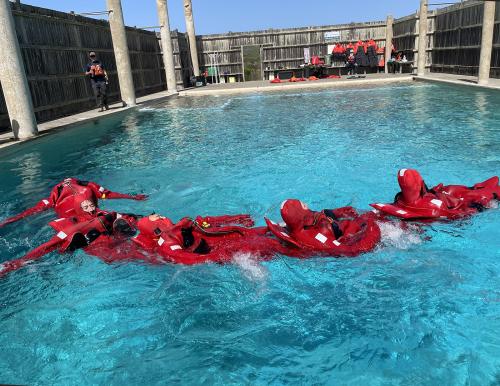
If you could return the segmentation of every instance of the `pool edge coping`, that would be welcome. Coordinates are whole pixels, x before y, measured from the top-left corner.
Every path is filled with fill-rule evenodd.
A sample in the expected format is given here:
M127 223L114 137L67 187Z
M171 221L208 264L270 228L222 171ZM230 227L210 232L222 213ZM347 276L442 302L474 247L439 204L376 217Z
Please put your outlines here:
M347 87L354 85L358 86L366 84L385 84L403 82L409 82L413 81L413 75L409 74L406 76L377 78L349 79L333 80L326 82L310 83L312 82L304 82L277 84L269 84L260 86L244 87L222 89L193 89L178 92L180 97L201 96L236 94L241 94L259 92L285 91L289 90L306 89L336 88Z
M178 95L178 93L170 93L166 91L156 93L137 98L139 99L135 106L122 106L122 102L120 102L110 105L110 110L100 113L94 109L85 111L80 113L41 123L38 125L39 131L37 135L29 138L16 140L12 137L12 132L4 133L10 137L0 143L0 156L9 151L15 151L19 150L21 144L28 143L50 135L55 134L63 130L82 125L91 122L96 122L110 118L127 112L134 109L142 108L150 104L154 104ZM65 121L71 120L73 117L73 121L65 123ZM78 118L79 114L82 117Z

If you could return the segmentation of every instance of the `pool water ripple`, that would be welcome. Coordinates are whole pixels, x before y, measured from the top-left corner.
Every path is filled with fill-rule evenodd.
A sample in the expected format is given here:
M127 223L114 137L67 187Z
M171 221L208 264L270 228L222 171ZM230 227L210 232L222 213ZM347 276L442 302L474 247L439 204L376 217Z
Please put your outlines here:
M500 381L500 257L499 208L493 208L470 219L422 227L413 225L404 230L392 224L382 224L383 243L373 252L353 259L314 258L301 261L283 256L263 263L251 255L236 255L229 265L152 266L141 263L106 264L80 251L70 255L51 254L44 259L0 280L0 382L20 384L247 384L494 385ZM438 182L471 184L500 173L500 96L492 92L416 83L351 89L194 98L177 98L39 139L6 153L0 160L1 194L0 219L18 212L46 196L50 187L69 175L96 181L113 190L150 194L148 201L113 200L102 203L105 209L148 214L154 211L168 215L175 221L184 216L247 212L262 226L264 216L279 220L279 205L285 198L300 198L314 209L351 205L367 210L370 202L391 201L398 189L396 171L402 167L418 168L430 185ZM21 255L53 235L47 224L53 216L46 212L0 230L0 263Z

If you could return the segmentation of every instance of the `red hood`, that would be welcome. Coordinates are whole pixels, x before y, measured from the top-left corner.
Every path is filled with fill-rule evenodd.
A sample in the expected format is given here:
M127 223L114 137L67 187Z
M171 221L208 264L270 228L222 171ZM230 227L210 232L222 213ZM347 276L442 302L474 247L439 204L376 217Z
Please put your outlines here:
M403 200L406 204L411 204L423 196L426 192L424 181L419 172L413 169L401 169L398 173L398 182L400 186Z
M291 232L297 231L302 229L306 226L312 226L315 221L315 217L314 212L307 208L307 206L299 200L295 199L288 199L282 203L281 210L281 215L284 221Z
M87 190L82 193L74 196L74 210L76 217L80 220L89 220L96 217L96 213L98 208L93 192L91 190ZM92 214L88 212L83 211L81 205L85 200L89 200L93 202L96 208L96 212Z

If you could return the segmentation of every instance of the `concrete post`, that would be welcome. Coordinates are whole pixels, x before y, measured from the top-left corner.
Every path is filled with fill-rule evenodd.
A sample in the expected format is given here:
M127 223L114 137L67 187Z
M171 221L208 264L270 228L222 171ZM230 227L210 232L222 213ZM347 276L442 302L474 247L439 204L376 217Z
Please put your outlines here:
M386 33L385 54L385 72L387 75L388 71L388 62L391 58L392 52L393 27L393 17L392 15L388 15L386 21Z
M427 45L427 28L428 24L427 17L427 10L428 6L427 4L427 0L420 0L419 25L418 51L417 64L417 75L422 77L425 73L426 59L427 55L426 53Z
M167 85L167 91L171 93L177 93L176 77L175 72L175 65L173 53L173 49L170 31L167 0L156 0L159 19L161 40L163 55L163 60L165 69Z
M483 1L484 6L481 47L479 67L478 84L487 84L489 80L492 50L495 15L495 1Z
M33 104L29 88L24 65L19 44L17 37L13 16L11 12L11 4L9 0L0 0L0 51L2 55L0 62L0 79L12 129L15 139L25 139L34 136L38 133Z
M129 106L136 106L136 99L128 47L124 21L121 4L121 0L107 0L107 8L109 12L109 21L112 38L116 64L122 101L126 103Z
M193 71L195 76L199 76L200 74L196 41L196 38L194 24L192 9L192 4L191 0L184 0L184 10L186 26L189 42L191 57L193 67Z

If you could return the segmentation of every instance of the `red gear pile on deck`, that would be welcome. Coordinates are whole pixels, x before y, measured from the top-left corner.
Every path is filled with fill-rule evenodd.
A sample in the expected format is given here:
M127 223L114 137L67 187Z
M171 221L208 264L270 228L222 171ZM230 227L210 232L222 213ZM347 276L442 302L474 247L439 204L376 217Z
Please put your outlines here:
M478 183L471 187L460 185L447 185L439 184L431 189L427 187L418 171L411 169L401 169L398 173L398 182L402 191L396 195L394 203L390 204L375 203L370 205L385 214L405 219L454 219L470 215L482 210L493 200L500 197L499 177L493 177L481 183Z

